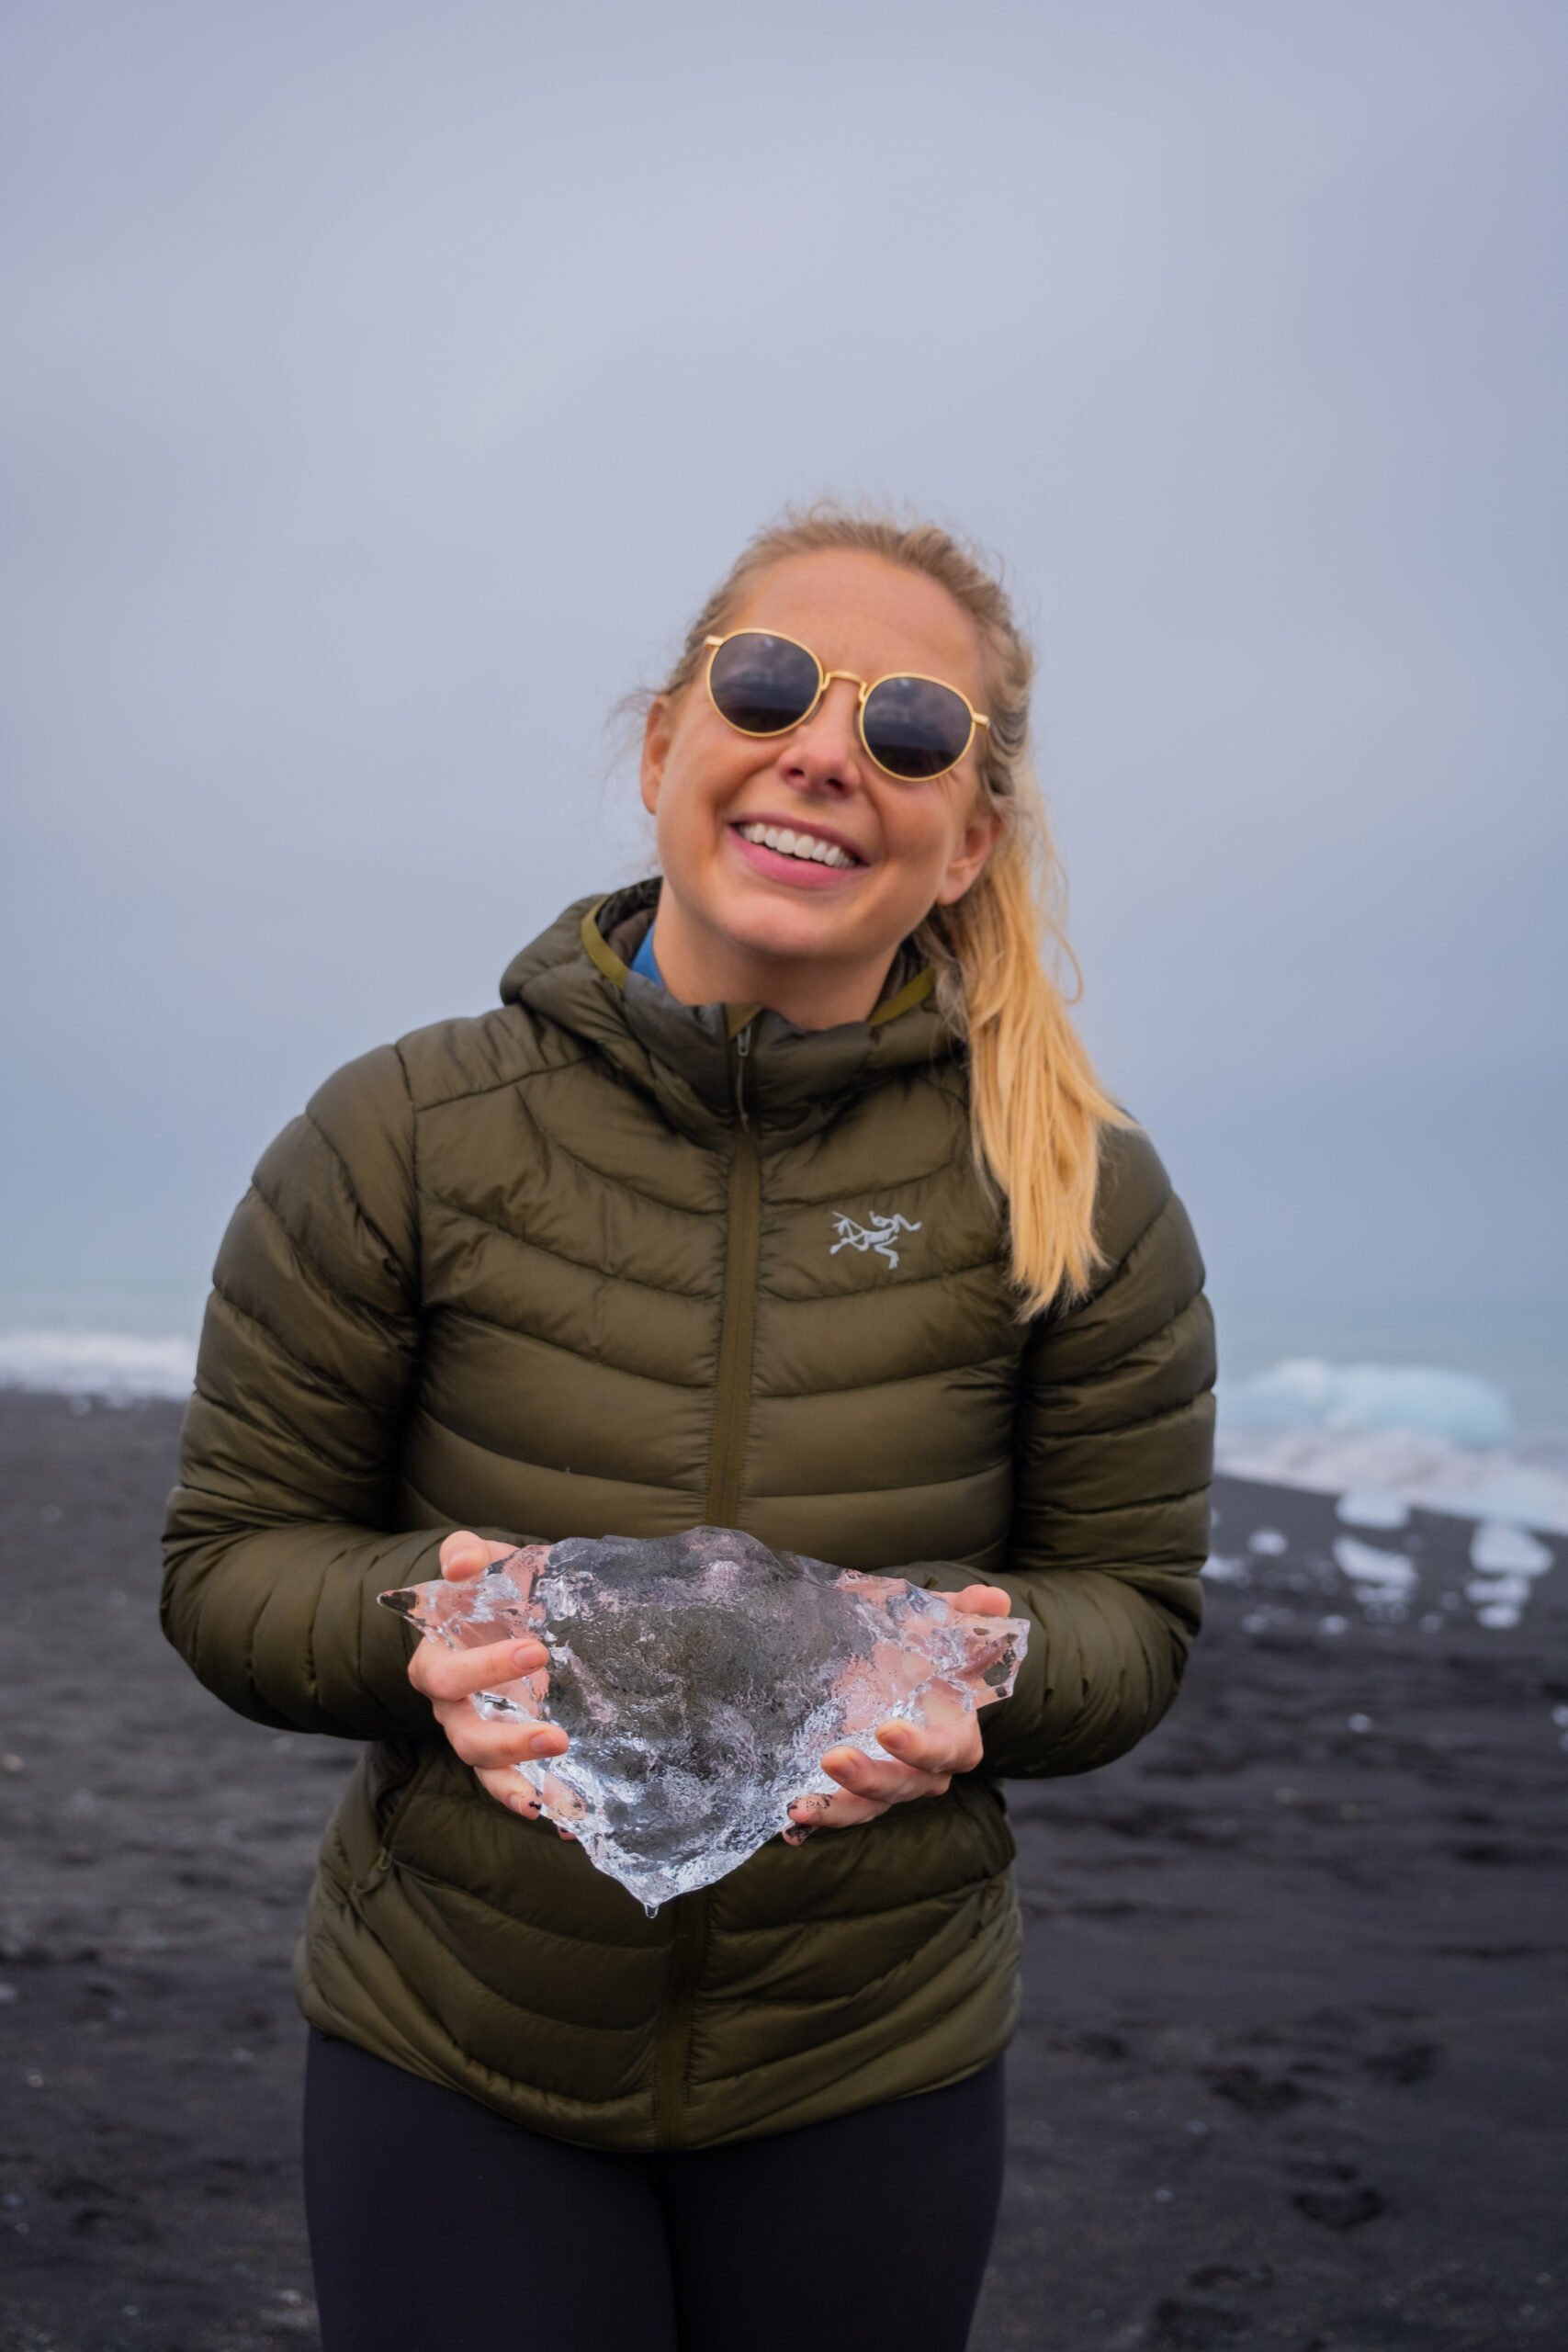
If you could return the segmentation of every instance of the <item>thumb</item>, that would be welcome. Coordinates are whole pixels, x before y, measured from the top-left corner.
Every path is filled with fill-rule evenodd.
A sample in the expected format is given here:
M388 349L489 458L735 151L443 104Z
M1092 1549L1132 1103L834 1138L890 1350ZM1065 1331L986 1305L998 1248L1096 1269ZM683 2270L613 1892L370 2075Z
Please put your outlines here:
M1010 1615L1012 1608L1011 1597L1001 1588L987 1584L973 1584L948 1596L955 1609L965 1613L1001 1616Z

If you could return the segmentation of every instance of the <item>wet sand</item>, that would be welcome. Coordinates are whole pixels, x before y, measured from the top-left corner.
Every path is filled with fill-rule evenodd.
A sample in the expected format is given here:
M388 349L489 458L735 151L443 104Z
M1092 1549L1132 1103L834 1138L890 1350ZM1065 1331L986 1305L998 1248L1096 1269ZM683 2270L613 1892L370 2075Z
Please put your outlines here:
M1266 2346L1286 2352L1481 2352L1568 2344L1563 2104L1568 1939L1563 1786L1568 1778L1568 1542L1510 1626L1483 1625L1468 1524L1419 1514L1398 1534L1341 1528L1332 1500L1222 1480L1208 1616L1178 1708L1133 1757L1088 1779L1012 1788L1028 1937L1025 2017L1011 2058L1010 2188L974 2352L1189 2352ZM164 1645L156 1625L157 1533L180 1415L166 1404L77 1412L64 1399L0 1395L5 1883L0 1887L0 2352L243 2352L316 2342L294 2148L302 2036L287 1970L318 1835L350 1759L337 1744L268 1732L227 1714ZM1340 1572L1332 1546L1344 1536L1409 1561L1416 1587Z

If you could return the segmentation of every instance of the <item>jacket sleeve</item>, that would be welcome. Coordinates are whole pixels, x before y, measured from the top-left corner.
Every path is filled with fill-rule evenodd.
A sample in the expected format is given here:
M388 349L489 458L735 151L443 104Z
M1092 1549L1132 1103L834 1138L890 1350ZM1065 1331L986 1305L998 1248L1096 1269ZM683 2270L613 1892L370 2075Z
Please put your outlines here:
M406 1680L412 1640L402 1621L375 1603L378 1590L439 1574L436 1553L446 1528L389 1533L396 1454L416 1363L420 1321L412 1107L401 1058L389 1046L348 1065L329 1080L265 1154L220 1246L164 1533L164 1630L200 1679L237 1712L266 1724L360 1737L430 1730L430 1708Z
M1208 1552L1215 1362L1213 1316L1203 1292L1204 1269L1189 1218L1142 1129L1107 1131L1095 1227L1112 1264L1090 1296L1065 1314L1040 1317L1026 1347L1015 1442L1017 1484L1007 1566L980 1579L1002 1586L1032 1630L1013 1695L981 1713L987 1768L1008 1777L1044 1777L1090 1771L1134 1747L1171 1706L1202 1616L1200 1572ZM954 1589L975 1579L972 1572L945 1562L908 1572L927 1588Z

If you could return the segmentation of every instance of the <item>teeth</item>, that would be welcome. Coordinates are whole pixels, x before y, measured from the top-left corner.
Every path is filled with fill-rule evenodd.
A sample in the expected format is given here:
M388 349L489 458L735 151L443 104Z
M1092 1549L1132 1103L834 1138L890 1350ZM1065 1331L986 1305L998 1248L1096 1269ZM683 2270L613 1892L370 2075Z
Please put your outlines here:
M764 824L751 823L739 827L742 838L783 854L822 864L832 868L845 869L852 866L858 862L837 845L807 833Z

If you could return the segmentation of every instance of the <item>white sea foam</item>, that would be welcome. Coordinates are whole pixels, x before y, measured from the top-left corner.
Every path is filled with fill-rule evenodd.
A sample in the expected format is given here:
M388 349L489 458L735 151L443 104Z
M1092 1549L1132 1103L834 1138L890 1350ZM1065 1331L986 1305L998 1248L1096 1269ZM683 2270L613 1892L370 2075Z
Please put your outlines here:
M1253 1380L1218 1384L1217 1465L1230 1475L1340 1496L1339 1516L1346 1524L1393 1529L1412 1506L1495 1523L1568 1532L1568 1446L1517 1442L1508 1396L1494 1384L1470 1375L1423 1366L1337 1365L1305 1358L1286 1360Z
M141 1397L186 1398L192 1390L196 1356L195 1340L185 1336L141 1337L105 1331L67 1332L22 1329L0 1332L0 1386L96 1397L118 1404Z

